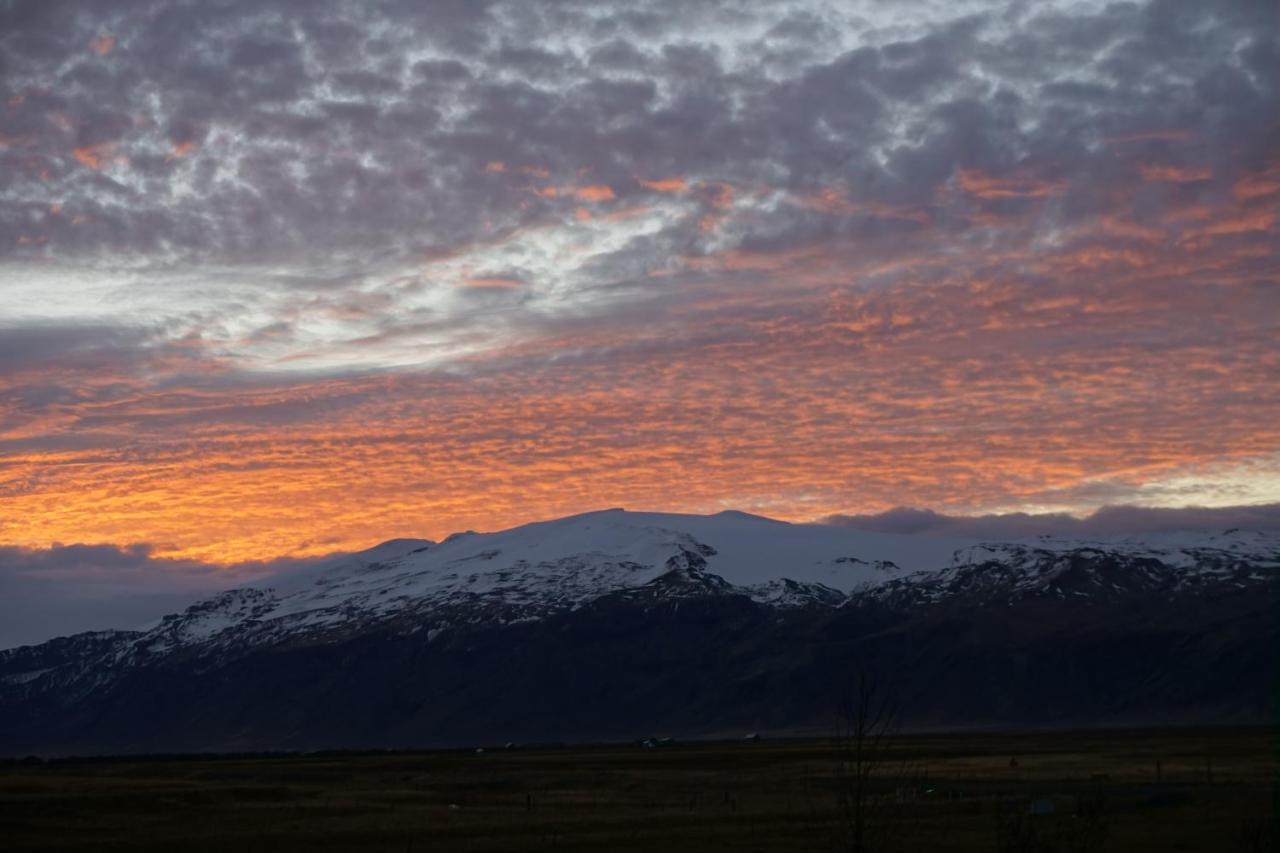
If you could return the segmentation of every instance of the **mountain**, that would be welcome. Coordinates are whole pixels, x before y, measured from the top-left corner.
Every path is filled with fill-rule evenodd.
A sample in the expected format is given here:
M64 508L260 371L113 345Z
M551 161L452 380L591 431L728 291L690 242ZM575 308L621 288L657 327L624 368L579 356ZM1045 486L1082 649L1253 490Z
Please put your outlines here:
M1264 721L1274 710L1280 579L1280 535L1243 531L1168 534L1087 542L1047 538L1004 543L981 543L785 523L737 512L700 516L607 510L486 534L458 533L441 542L399 540L286 577L213 596L140 631L97 631L0 653L0 754L394 747L516 741L719 735L750 731L826 731L841 693L862 673L876 677L910 726L1037 726Z

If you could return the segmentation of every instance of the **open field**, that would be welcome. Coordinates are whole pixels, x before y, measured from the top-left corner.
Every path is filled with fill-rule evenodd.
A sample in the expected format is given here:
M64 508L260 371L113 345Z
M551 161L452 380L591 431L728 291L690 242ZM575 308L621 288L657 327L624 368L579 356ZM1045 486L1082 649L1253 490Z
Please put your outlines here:
M0 763L0 850L309 851L549 850L802 851L838 849L842 830L836 752L831 741L694 742L647 749L632 745L361 754L74 760ZM908 736L895 741L869 812L873 823L889 827L892 850L1261 851L1275 841L1278 743L1269 729Z

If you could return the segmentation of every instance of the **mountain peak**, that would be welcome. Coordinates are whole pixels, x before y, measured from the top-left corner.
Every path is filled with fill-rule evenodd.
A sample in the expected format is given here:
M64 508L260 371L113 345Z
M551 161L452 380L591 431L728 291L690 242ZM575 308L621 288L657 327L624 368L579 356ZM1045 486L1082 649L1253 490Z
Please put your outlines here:
M1234 685L1263 670L1275 638L1270 606L1280 574L1280 538L1178 534L1095 542L1038 539L1001 543L964 542L812 524L788 524L734 510L708 515L630 512L615 508L498 531L453 535L441 543L401 538L267 582L207 598L143 631L87 634L0 653L0 749L71 748L73 735L94 750L226 745L301 746L379 743L394 729L427 740L464 736L472 719L505 736L530 720L518 698L563 715L617 696L597 735L618 735L617 722L652 701L667 721L687 712L699 689L697 724L726 696L736 696L727 712L753 721L774 714L780 726L810 723L822 712L814 691L794 690L871 662L911 673L921 708L942 708L957 721L1008 722L1014 718L993 719L984 677L1037 651L1047 670L1061 663L1065 641L1085 660L1105 643L1107 660L1068 671L1115 673L1094 713L1113 713L1112 697L1125 690L1167 698L1158 680L1128 678L1151 667L1150 649L1172 649L1165 665L1170 679L1185 678L1191 638L1202 636L1206 676L1221 680L1222 661L1240 661ZM1022 708L1063 707L1098 686L1086 679ZM250 736L206 711L221 702L231 721L253 720ZM1109 670L1116 650L1138 649L1148 656ZM984 685L968 708L967 683ZM155 689L168 690L172 704L154 702ZM532 735L558 738L560 732L535 726ZM1255 695L1242 687L1236 699L1257 704ZM801 697L771 708L769 696ZM387 715L370 728L369 707Z
M736 509L727 509L716 513L714 517L731 518L775 524L786 525L791 523L785 521Z

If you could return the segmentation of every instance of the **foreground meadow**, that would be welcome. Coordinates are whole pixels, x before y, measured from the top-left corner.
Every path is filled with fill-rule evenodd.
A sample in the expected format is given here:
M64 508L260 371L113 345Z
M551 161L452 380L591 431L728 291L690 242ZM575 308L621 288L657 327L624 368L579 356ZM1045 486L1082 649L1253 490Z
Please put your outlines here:
M29 760L0 763L0 849L7 851L335 851L522 850L803 851L850 849L852 777L841 765L839 744L827 740L765 740L761 741L511 748L360 754ZM875 768L864 804L864 825L870 850L1258 851L1276 848L1277 752L1272 730L1240 729L1014 734L919 735L896 738Z

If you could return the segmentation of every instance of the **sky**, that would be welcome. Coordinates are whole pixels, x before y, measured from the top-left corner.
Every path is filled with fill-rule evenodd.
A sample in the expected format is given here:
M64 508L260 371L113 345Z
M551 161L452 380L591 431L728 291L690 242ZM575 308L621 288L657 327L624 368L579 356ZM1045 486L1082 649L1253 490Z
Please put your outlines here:
M1280 24L1273 2L568 2L413 1L79 2L0 0L0 583L50 583L52 564L93 597L86 571L154 579L152 594L185 594L218 570L360 549L396 536L437 538L607 507L710 513L730 507L790 520L879 518L899 506L964 517L1017 513L1083 517L1102 507L1243 507L1280 502Z

